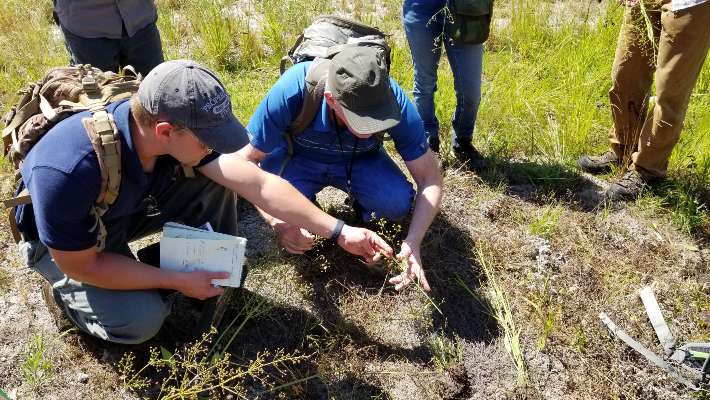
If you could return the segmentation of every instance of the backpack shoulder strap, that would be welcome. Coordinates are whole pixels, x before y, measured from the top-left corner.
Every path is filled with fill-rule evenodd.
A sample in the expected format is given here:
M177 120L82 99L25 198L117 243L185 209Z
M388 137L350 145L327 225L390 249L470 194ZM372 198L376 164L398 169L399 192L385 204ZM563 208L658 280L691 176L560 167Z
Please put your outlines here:
M92 118L83 118L82 121L93 148L97 156L101 174L101 186L100 193L95 203L99 216L103 215L115 201L119 193L121 177L121 144L119 134L112 115L102 106L96 110L92 110Z
M297 135L306 129L310 124L317 114L321 106L327 77L330 60L326 59L316 59L310 65L305 78L305 90L303 102L300 112L286 130L289 135Z
M281 176L287 164L293 156L293 145L295 136L304 131L310 124L317 114L321 107L330 60L326 59L317 58L310 65L305 78L305 91L302 106L297 116L287 128L284 135L287 145L287 156L281 166L277 174Z

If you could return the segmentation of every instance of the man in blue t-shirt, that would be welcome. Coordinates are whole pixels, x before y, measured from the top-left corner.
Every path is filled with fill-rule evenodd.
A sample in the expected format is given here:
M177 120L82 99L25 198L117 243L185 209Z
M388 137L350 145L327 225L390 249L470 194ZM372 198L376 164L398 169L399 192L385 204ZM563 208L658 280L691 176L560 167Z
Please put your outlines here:
M406 271L390 280L398 291L416 279L429 291L420 258L420 245L427 230L439 209L442 196L442 178L437 161L428 147L422 121L415 108L399 85L390 78L383 51L373 47L346 47L329 61L328 70L322 104L314 119L306 129L292 136L292 151L289 155L289 144L284 134L300 114L306 92L306 77L312 62L299 63L286 71L262 101L247 126L251 142L239 152L251 161L260 162L263 169L274 173L278 172L310 200L327 185L346 191L364 220L369 220L373 216L399 221L408 215L414 201L412 220L398 256L407 263ZM284 222L266 213L261 213L277 233L282 246L291 253L303 253L314 245L313 237L307 228ZM417 185L417 191L385 151L380 138L374 135L387 131Z
M53 286L55 299L73 323L85 332L109 341L124 343L140 343L155 335L171 308L158 289L177 290L190 297L204 299L220 295L224 289L211 285L213 279L226 278L225 273L167 271L136 261L128 247L128 242L161 229L166 221L178 221L195 226L209 222L219 233L236 234L235 192L279 218L331 238L348 251L371 260L382 251L392 255L392 249L372 231L348 226L319 210L283 179L264 172L235 153L248 139L244 129L232 113L231 103L224 87L213 72L192 61L179 60L162 63L150 72L133 98L109 105L121 139L121 181L119 195L108 211L99 219L93 209L102 185L99 161L82 123L88 112L80 113L59 123L31 149L22 166L22 182L32 195L32 204L17 208L15 215L21 235L20 249L26 263L41 274ZM179 176L180 164L196 167L195 177ZM105 247L96 246L102 225L105 229Z

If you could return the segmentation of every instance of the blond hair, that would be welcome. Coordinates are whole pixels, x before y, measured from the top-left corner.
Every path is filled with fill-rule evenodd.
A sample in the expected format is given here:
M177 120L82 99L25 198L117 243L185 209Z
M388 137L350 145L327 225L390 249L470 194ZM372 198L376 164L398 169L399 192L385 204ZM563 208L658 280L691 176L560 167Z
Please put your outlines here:
M140 102L136 93L130 98L130 105L131 113L134 119L139 126L149 128L153 128L158 122L158 117L150 113Z

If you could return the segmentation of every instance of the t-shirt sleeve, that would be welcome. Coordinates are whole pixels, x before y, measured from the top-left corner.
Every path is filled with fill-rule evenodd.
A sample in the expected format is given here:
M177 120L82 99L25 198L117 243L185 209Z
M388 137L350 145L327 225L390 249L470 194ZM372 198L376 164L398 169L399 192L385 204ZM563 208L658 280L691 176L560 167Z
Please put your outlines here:
M390 130L390 134L394 142L396 149L404 161L411 161L418 158L427 152L428 146L422 120L414 105L409 99L403 89L391 78L391 86L401 110L401 118L400 123Z
M284 73L263 99L252 116L246 128L248 132L252 146L265 153L270 153L275 149L286 145L284 133L288 127L299 113L302 106L305 88L305 78L310 62L303 62L295 65Z
M28 184L28 188L32 196L32 203L36 225L40 241L51 248L66 251L75 251L84 250L95 246L98 234L96 219L90 214L98 194L100 183L100 176L90 176L78 177L50 167L35 167L32 172L32 176Z

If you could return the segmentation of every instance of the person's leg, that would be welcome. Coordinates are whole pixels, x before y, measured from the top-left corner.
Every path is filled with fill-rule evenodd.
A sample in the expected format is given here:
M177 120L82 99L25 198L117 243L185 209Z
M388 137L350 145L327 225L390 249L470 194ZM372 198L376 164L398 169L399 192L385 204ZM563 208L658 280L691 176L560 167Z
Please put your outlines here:
M452 119L453 132L452 143L453 148L471 143L481 95L481 84L483 53L483 44L469 45L451 43L447 40L446 45L447 56L453 73L457 104Z
M393 221L403 220L410 212L416 192L403 173L385 151L383 150L370 154L359 156L353 164L352 175L352 195L362 208L362 220L367 221L371 220L373 215L377 218L383 218ZM346 175L343 167L333 171L333 185L347 192L347 186Z
M65 45L69 53L71 65L85 64L89 64L104 71L113 71L117 73L119 66L120 39L92 38L84 38L73 34L63 27L61 27L65 40Z
M665 175L671 153L679 138L692 91L701 70L710 46L710 3L705 3L676 12L671 11L670 1L662 7L662 27L659 43L656 76L656 103L652 113L646 121L642 129L638 149L633 155L633 168L647 178L659 178Z
M414 71L414 78L413 93L414 103L423 121L425 130L428 137L430 146L434 151L438 151L439 143L439 122L435 113L434 96L437 89L437 70L441 52L441 43L436 42L443 29L442 21L444 15L438 15L432 20L432 16L444 5L433 7L438 1L426 2L411 0L405 0L403 7L402 20L412 56Z
M292 185L302 194L311 201L315 203L317 193L321 191L327 184L328 180L327 173L327 165L322 163L310 160L298 155L295 155L289 158L285 149L278 149L266 157L260 164L261 168L266 171L275 174L281 173L281 177L288 181Z
M27 265L42 275L52 287L57 295L58 304L64 311L73 324L90 335L112 342L128 344L142 343L155 335L170 311L170 304L165 301L157 290L130 290L120 291L99 288L76 281L68 277L57 267L45 246L37 241L32 242L21 242L19 246L21 255ZM108 241L113 239L109 233ZM124 247L116 244L120 249Z
M121 41L120 62L121 67L128 65L133 66L136 70L144 76L164 60L160 35L156 23L152 23L135 33L132 37L125 36Z
M609 136L610 146L622 163L628 162L632 153L637 147L640 130L647 113L647 106L655 67L654 50L654 45L649 41L644 18L638 6L626 8L623 25L618 39L615 57L612 68L612 87L609 92L610 103L612 114L613 126L610 130ZM647 14L655 30L660 26L660 10L649 8Z

